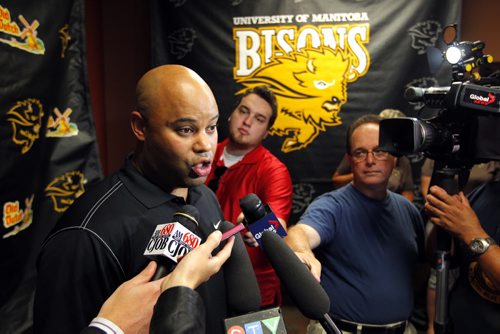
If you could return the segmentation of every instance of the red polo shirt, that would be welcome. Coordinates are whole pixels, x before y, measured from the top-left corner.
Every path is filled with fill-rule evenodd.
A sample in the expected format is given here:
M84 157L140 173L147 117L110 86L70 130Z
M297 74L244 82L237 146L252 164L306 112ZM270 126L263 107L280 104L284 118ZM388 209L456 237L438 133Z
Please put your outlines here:
M240 199L253 192L261 199L264 204L268 204L277 217L288 221L292 204L292 182L287 167L265 148L261 145L250 152L240 161L226 170L224 174L220 177L219 184L216 194L226 219L235 224L241 211L239 204ZM274 271L261 249L247 246L248 251L254 268L261 292L262 306L281 305L280 282ZM207 185L213 177L215 168L225 165L221 160L223 151L229 139L218 144L214 160L214 165L211 172L206 181Z

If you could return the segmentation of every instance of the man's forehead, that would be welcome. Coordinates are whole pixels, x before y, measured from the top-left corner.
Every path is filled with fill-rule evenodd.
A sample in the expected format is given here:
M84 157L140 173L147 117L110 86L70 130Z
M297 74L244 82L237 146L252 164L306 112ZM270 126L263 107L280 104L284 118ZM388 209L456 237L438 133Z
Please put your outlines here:
M377 133L379 130L379 124L375 123L365 123L360 125L355 129L354 130L352 134L354 136L360 133L372 132L376 131Z
M195 124L204 122L208 121L209 122L217 121L219 117L218 111L217 113L207 114L184 112L185 113L176 114L171 117L169 117L169 123L174 124Z
M361 125L354 130L352 134L351 140L351 144L354 149L357 144L369 144L377 146L379 141L378 137L379 135L379 125L375 123L367 123Z
M266 116L272 113L272 108L267 101L258 95L253 93L246 96L241 100L240 105L241 106L248 108L255 112Z

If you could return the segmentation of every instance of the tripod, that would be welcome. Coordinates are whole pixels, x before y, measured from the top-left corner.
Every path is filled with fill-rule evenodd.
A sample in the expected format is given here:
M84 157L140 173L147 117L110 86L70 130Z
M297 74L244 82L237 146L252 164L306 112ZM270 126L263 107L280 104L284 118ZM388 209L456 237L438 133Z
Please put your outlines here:
M437 280L436 285L436 297L435 312L434 329L436 334L445 334L448 329L448 294L449 274L451 258L451 253L452 239L450 234L441 228L437 228L436 233L436 242L437 242L435 254L436 276ZM431 186L436 185L444 189L450 195L458 194L459 191L465 183L463 179L465 176L465 182L468 177L468 171L463 168L457 168L449 167L442 162L437 161L431 179Z

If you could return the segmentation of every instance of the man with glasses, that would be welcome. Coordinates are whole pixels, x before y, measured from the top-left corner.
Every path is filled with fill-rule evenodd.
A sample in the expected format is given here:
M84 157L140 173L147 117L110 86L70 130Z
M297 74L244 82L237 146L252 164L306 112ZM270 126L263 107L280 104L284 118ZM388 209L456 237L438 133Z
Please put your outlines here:
M206 183L216 194L226 219L235 224L239 223L243 218L239 204L240 199L251 193L255 193L264 203L269 205L284 227L289 217L292 203L292 184L287 167L262 145L277 116L277 106L275 96L267 86L258 86L245 91L229 118L229 137L225 140L218 144L213 163L213 168L207 179ZM244 238L260 288L262 307L281 305L280 282L273 269L250 232L245 231Z
M378 148L380 116L366 114L351 124L347 131L346 146L346 155L353 173L353 181L340 189L319 196L307 209L297 224L290 229L285 240L321 283L331 300L330 314L343 333L405 333L407 321L413 308L413 276L417 261L424 258L424 225L419 213L412 203L402 196L386 189L396 158ZM324 333L319 323L311 323L307 333Z
M408 157L402 156L397 159L396 165L393 169L388 182L388 189L392 191L401 194L409 200L413 202L414 198L413 190L414 186L411 163ZM349 162L345 156L337 167L332 177L332 182L335 188L339 188L352 181L352 173ZM396 109L384 109L378 114L382 119L386 119L400 117L406 117L404 113Z

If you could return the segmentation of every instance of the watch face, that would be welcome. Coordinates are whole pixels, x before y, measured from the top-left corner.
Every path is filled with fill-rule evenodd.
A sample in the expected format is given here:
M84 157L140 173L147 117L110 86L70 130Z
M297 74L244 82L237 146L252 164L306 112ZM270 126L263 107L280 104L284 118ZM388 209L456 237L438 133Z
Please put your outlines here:
M482 241L483 240L476 239L472 241L470 245L470 248L473 253L480 254L484 252L485 250L485 246Z
M495 244L495 241L491 238L479 238L477 239L473 239L470 244L469 247L470 251L476 255L480 255L484 253L488 249L490 245Z

